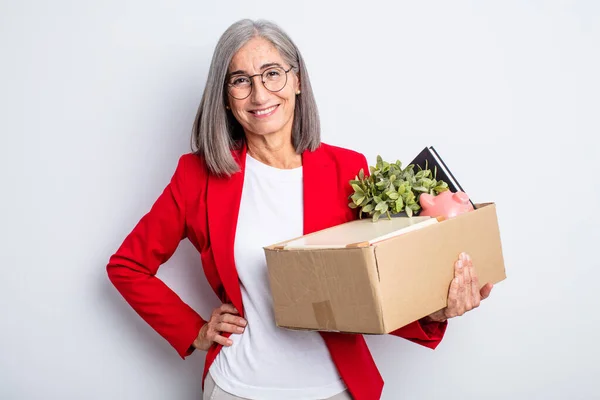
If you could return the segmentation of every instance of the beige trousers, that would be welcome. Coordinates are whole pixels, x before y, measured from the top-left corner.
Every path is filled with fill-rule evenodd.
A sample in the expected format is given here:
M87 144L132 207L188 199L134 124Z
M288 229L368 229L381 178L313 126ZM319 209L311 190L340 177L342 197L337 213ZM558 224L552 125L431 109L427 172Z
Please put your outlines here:
M222 389L215 383L209 372L206 378L204 386L203 400L249 400L244 398L236 396L227 392ZM353 400L348 391L345 391L327 399L321 399L324 400Z

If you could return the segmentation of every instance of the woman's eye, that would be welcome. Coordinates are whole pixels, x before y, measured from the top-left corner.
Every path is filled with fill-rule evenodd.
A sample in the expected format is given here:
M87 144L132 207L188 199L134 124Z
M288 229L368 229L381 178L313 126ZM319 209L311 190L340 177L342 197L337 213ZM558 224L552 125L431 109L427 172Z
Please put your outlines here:
M271 71L267 71L267 76L272 78L273 77L279 77L280 75L279 71L275 70L269 70Z
M231 84L235 86L241 86L247 84L248 84L249 81L247 77L237 77L232 80Z

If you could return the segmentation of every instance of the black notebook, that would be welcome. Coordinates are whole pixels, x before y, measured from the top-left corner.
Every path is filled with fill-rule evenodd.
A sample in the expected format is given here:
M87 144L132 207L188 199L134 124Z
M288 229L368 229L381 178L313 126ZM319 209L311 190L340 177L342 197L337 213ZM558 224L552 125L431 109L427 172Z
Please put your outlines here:
M414 169L415 173L419 171L418 165L423 169L428 168L435 174L436 172L435 179L443 181L447 183L450 190L452 192L462 191L468 194L460 185L442 159L432 145L425 148L410 164L416 165ZM472 200L469 200L475 209L475 205ZM437 166L437 172L435 171Z

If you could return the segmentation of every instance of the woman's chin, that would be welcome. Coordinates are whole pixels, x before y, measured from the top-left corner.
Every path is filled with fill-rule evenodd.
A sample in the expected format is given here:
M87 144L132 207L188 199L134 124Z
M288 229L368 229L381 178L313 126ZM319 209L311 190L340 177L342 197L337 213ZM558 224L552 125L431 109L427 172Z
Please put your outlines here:
M247 132L249 132L257 136L265 136L273 134L278 132L282 132L284 127L280 124L253 124Z

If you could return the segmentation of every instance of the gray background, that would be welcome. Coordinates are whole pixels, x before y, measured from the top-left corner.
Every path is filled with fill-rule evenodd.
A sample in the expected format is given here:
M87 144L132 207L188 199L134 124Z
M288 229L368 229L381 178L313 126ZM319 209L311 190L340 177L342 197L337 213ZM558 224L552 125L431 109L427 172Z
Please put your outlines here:
M324 2L77 1L0 1L0 183L0 269L0 399L200 399L203 354L196 353L185 362L127 306L107 280L105 267L109 257L167 184L180 154L189 151L189 134L216 40L231 23L243 17L272 19L289 32L305 56L322 116L324 142L361 150L373 165L376 155L407 162L426 145L435 145L475 202L496 201L509 279L499 284L481 308L451 322L445 339L435 352L395 337L368 337L368 342L386 383L383 399L599 399L594 378L600 377L597 286L600 280L598 249L598 147L600 96L600 10L597 1ZM158 275L206 318L218 302L205 281L197 253L186 241Z

